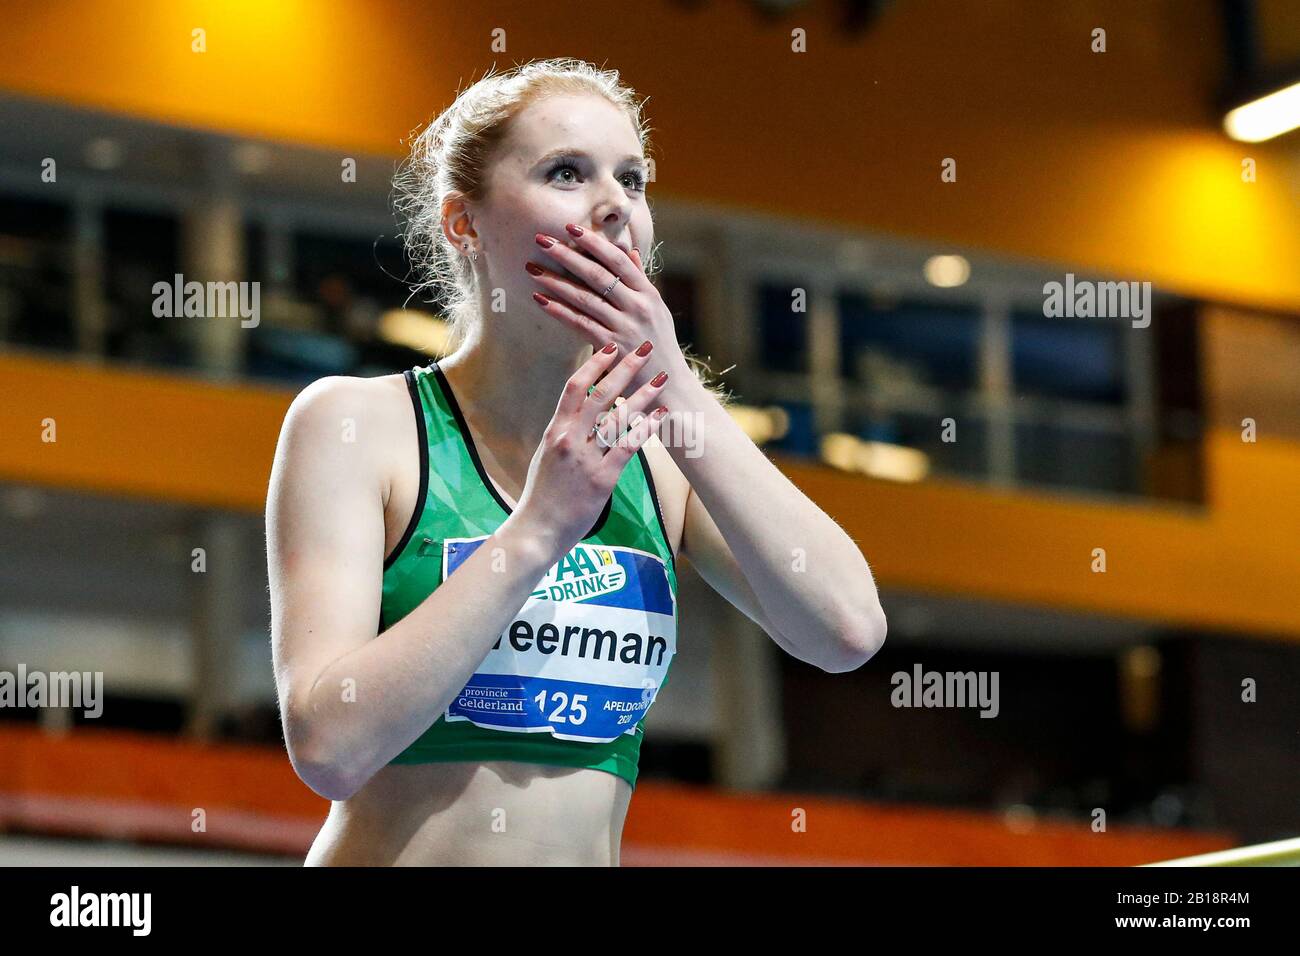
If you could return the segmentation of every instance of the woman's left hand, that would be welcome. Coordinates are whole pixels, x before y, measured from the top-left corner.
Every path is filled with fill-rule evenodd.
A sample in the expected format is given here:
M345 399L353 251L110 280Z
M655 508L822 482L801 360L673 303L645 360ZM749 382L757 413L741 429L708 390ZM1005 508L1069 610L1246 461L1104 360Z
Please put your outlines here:
M671 377L690 372L677 342L673 317L658 291L646 276L638 251L626 253L602 234L571 224L566 227L576 249L555 237L538 234L538 246L561 267L582 280L580 284L554 271L542 269L540 276L529 269L547 302L541 303L534 293L534 301L549 315L570 326L598 350L611 341L617 342L621 355L633 351L649 340L653 347L650 359L625 390L629 395L663 369ZM613 283L616 275L619 279L603 299L600 293ZM581 254L586 251L595 261Z

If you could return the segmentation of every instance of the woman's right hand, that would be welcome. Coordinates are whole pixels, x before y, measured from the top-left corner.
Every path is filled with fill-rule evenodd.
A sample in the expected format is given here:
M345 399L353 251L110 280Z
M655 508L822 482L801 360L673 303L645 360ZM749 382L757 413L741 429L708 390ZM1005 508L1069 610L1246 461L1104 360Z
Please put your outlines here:
M539 537L558 559L592 530L628 461L663 421L668 411L662 406L650 412L667 379L666 373L650 380L616 408L613 401L650 359L651 352L641 356L631 351L618 362L616 346L597 351L568 379L552 419L533 458L514 516L529 533ZM594 433L595 424L608 414L599 435Z

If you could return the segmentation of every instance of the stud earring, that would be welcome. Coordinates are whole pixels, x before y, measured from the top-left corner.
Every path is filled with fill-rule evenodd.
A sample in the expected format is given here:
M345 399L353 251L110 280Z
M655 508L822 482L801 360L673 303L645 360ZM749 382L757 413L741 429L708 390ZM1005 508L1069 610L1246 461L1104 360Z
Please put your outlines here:
M470 253L470 247L468 243L464 243L462 247L469 255L470 260L476 263L478 258L478 251L476 250Z

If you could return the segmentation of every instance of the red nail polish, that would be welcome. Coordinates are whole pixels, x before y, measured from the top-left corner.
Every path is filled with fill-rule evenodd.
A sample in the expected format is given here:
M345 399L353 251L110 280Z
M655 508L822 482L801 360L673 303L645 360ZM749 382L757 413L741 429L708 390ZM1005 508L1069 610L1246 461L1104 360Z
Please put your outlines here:
M658 387L665 383L668 377L666 371L662 371L652 379L650 383L653 387Z
M525 266L527 272L535 276L540 276L544 274L544 270L536 264L528 261Z
M572 235L576 237L581 237L585 231L581 227L574 224L567 224L566 227L567 231Z
M649 354L652 348L651 342L647 339L641 346L637 348L635 354L643 357Z
M607 354L611 354L616 351L617 346L615 342L611 342L601 349L601 352Z
M539 233L534 237L537 243L544 248L549 248L554 244L555 240L544 234Z
M550 300L544 295L540 293L534 292L533 297L539 304L544 306L549 304Z
M656 416L662 416L668 412L667 406L661 405L656 408L652 414Z

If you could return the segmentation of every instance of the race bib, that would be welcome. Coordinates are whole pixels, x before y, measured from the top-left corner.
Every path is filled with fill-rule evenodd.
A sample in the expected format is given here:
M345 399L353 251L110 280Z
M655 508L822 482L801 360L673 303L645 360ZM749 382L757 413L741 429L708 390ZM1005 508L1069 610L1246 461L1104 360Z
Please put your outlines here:
M664 560L655 555L627 547L580 543L548 571L445 712L447 721L467 720L482 728L517 732L548 732L560 739L588 742L609 742L632 732L655 698L674 655L676 632L675 601ZM487 539L483 537L444 541L443 581Z

